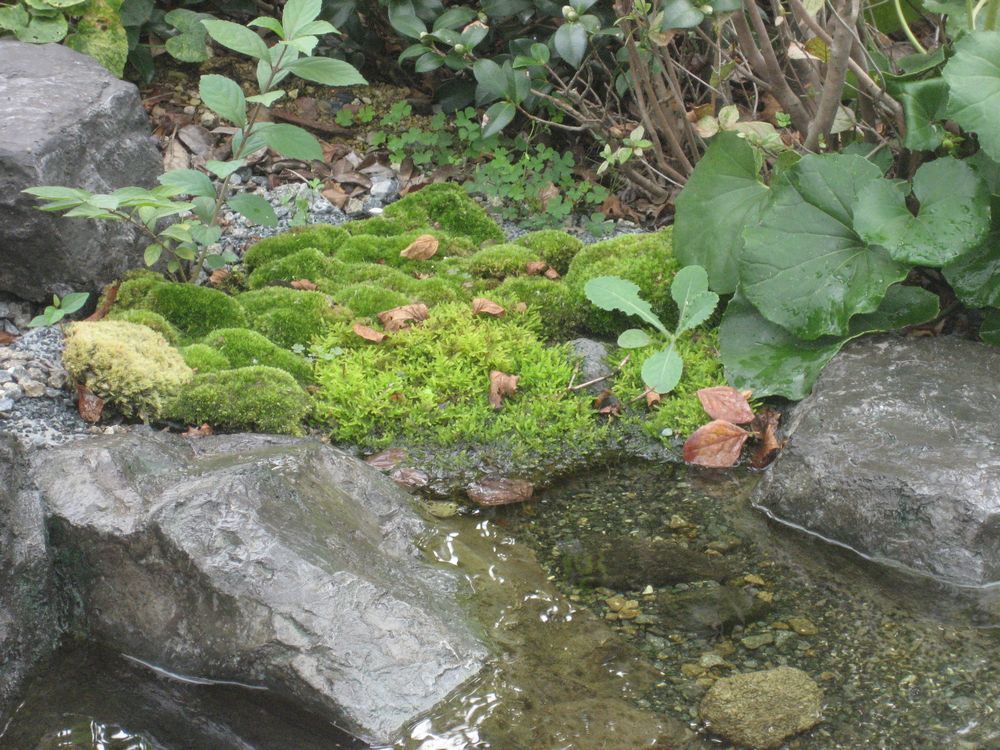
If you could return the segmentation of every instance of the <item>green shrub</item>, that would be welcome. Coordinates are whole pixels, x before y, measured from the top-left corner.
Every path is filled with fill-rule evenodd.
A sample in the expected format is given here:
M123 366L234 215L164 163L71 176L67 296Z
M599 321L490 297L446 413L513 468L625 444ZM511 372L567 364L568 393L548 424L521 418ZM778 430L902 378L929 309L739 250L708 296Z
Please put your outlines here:
M515 239L514 243L527 247L540 254L543 260L564 276L567 272L571 261L583 246L583 241L565 232L558 230L549 229L532 232Z
M150 310L136 308L132 309L119 309L114 305L106 318L110 320L120 320L146 326L161 334L169 344L175 345L181 340L180 332L163 316Z
M193 374L180 355L159 333L145 326L123 321L107 321L76 323L67 326L63 362L70 376L125 415L149 420L158 418L168 403L192 378Z
M338 319L338 313L333 309L330 298L320 292L302 291L286 287L269 287L264 289L242 293L236 299L246 312L249 327L262 334L281 347L289 349L297 345L306 346L333 321Z
M301 434L303 421L310 409L310 398L287 371L265 366L253 366L198 374L169 406L169 417L187 424L208 423L223 429L293 434Z
M539 316L542 330L546 337L552 340L564 340L571 337L582 322L583 312L564 283L537 276L510 277L489 294L489 298L511 311L518 302L524 303Z
M243 328L232 328L213 331L203 339L202 343L222 353L232 366L236 368L257 365L263 365L283 370L294 376L298 382L306 383L312 379L312 367L306 359L278 346L265 336L257 332Z
M475 276L500 279L510 276L523 275L527 273L527 263L540 261L541 257L539 253L521 245L510 243L506 243L487 247L474 254L468 261L468 269Z
M188 338L200 338L216 328L241 327L246 326L246 317L243 309L236 299L209 287L200 287L192 284L164 283L151 288L144 302L144 306L163 316Z
M196 343L183 347L179 350L187 365L197 373L204 373L227 369L231 369L232 365L226 356L221 352L205 344Z
M479 204L474 201L461 186L454 183L439 183L429 185L386 207L384 215L387 219L398 219L412 228L430 226L451 234L468 237L476 245L491 241L501 242L505 236L500 228Z
M244 264L251 271L292 254L308 248L317 249L330 257L348 236L348 231L341 227L324 224L316 224L309 226L294 228L277 236L266 238L257 242L246 251L243 257Z
M256 268L248 277L247 284L250 289L259 289L268 285L272 282L281 281L289 282L294 280L305 279L315 281L328 275L331 270L331 262L329 258L316 248L305 248Z
M379 313L407 304L411 301L410 296L370 283L362 282L344 287L331 295L335 301L351 310L356 317L372 317Z

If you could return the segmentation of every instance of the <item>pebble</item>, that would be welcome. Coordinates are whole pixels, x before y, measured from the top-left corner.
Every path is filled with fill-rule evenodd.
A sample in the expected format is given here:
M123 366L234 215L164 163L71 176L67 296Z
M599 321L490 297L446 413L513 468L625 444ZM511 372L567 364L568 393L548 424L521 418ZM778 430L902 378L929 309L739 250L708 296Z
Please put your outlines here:
M787 619L789 627L797 634L803 636L809 636L818 634L818 628L808 619L800 617L792 617Z
M774 634L770 632L767 632L756 635L748 636L741 639L741 644L746 648L750 650L756 650L766 645L769 645L775 643L775 638Z

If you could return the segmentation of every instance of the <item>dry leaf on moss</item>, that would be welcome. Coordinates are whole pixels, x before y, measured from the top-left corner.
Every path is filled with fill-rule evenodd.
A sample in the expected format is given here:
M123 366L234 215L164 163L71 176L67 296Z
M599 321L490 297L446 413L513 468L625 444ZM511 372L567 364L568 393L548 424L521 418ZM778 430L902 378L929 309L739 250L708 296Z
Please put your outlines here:
M427 260L435 255L439 246L439 241L432 235L426 234L418 237L408 246L400 252L400 256L412 260Z
M299 290L314 291L318 288L315 283L307 279L300 279L291 281L290 286L295 289Z
M360 337L368 341L375 343L380 343L386 338L386 334L364 325L360 324L355 324L353 327L353 332Z
M526 273L529 275L538 275L544 273L549 266L543 261L533 261L526 264Z
M652 389L647 387L644 392L644 395L647 407L651 408L662 401L662 395Z
M485 314L497 317L502 317L505 313L505 309L500 305L485 298L475 298L472 302L472 306L473 314Z
M545 277L551 280L556 280L560 278L560 275L556 269L549 267L544 273Z
M504 397L513 395L516 393L519 376L511 375L495 370L490 372L490 381L489 400L494 409L501 409Z
M388 332L395 332L407 327L411 324L422 322L428 318L429 311L426 305L422 303L414 303L378 313L378 317Z
M213 286L217 286L224 282L232 273L227 269L223 268L213 271L209 277L209 283Z

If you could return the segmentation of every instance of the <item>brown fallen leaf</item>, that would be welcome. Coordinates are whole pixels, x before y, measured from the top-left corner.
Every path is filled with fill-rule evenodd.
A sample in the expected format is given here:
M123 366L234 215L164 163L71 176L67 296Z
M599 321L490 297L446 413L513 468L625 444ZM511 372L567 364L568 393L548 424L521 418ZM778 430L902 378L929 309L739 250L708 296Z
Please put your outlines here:
M648 408L651 408L662 401L662 395L652 389L647 387L644 392L645 401Z
M355 324L353 327L353 332L360 337L368 341L375 343L380 343L386 338L386 334L364 325L360 324Z
M17 337L5 331L0 331L0 345L9 344L16 340Z
M436 254L439 247L439 240L432 235L426 234L418 237L409 245L400 252L400 256L412 260L426 260L432 257Z
M519 376L510 375L495 370L490 372L490 379L489 400L494 409L498 410L502 407L504 397L513 395L516 393Z
M307 279L298 279L290 282L290 286L295 289L299 290L314 291L318 289L317 285L313 282Z
M422 303L414 303L378 313L378 317L388 332L395 332L407 327L412 324L420 323L428 318L429 312L428 307Z
M213 428L208 423L204 423L199 427L191 426L181 435L182 437L195 438L210 436L214 434Z
M327 188L321 191L321 195L331 204L340 209L344 208L351 196L337 184L330 184Z
M496 506L524 502L533 498L533 484L525 480L502 478L495 479L484 479L467 486L466 493L469 499L482 506Z
M750 429L756 434L757 442L752 449L749 463L752 468L763 469L773 461L782 445L777 436L777 429L780 418L780 412L767 408L756 415Z
M550 267L545 270L544 275L547 278L551 280L556 280L560 278L560 273L555 269Z
M729 386L719 386L697 390L697 395L706 413L715 420L724 420L736 424L746 424L752 422L754 418L753 412L743 392Z
M389 448L365 459L366 464L381 471L388 471L394 469L407 458L407 454L405 450L400 448Z
M103 410L105 404L104 400L95 394L82 384L77 384L78 410L80 417L85 421L94 424L98 422L101 418Z
M505 313L505 309L500 305L485 298L475 298L472 302L472 306L473 314L486 314L495 317L502 317Z
M430 480L428 474L415 468L409 467L402 467L394 470L390 473L390 478L399 486L405 489L414 489L427 486Z
M218 286L226 280L232 273L228 270L223 268L213 271L209 278L209 283L213 286Z
M749 433L728 421L716 419L695 431L686 441L683 448L683 457L686 462L703 466L717 468L731 467L738 461L743 445L749 437Z
M527 263L525 267L527 275L538 275L544 273L548 267L548 264L543 261L533 261Z

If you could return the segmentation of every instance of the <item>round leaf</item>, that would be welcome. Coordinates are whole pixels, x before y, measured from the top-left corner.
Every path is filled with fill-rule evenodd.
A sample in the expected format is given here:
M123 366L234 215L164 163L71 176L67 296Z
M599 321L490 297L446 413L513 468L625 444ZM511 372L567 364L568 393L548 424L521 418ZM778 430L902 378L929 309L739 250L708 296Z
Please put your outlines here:
M652 343L651 337L644 331L640 329L628 329L618 336L617 342L618 346L625 349L634 349L644 347Z
M579 23L568 22L561 25L557 30L553 38L554 47L561 57L574 67L578 67L583 60L587 47L587 33L585 27Z
M989 235L975 248L943 268L943 274L964 304L975 307L1000 307L1000 231Z
M955 45L955 54L944 67L942 74L950 88L949 114L964 129L977 133L981 147L993 160L1000 160L1000 98L1000 31L975 31L965 35Z
M669 393L676 387L680 380L683 370L683 362L680 356L672 347L656 353L646 359L641 369L641 374L644 384L661 395Z

